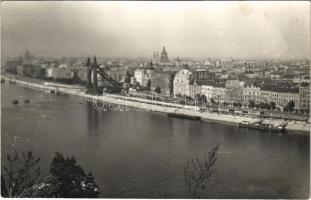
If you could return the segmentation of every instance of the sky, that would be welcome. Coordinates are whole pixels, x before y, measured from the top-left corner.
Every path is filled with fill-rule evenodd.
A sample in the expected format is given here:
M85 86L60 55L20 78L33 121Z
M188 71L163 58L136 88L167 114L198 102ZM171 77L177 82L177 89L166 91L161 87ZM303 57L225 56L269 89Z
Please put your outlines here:
M170 58L182 57L195 58L244 58L248 59L259 58L295 59L310 58L310 2L300 2L218 2L214 1L186 2L166 1L168 2L116 1L105 2L101 1L86 2L58 1L12 1L1 2L1 57L16 56L27 49L37 56L59 57L68 56L89 56L96 55L100 57L152 57L154 51L161 51L164 45Z

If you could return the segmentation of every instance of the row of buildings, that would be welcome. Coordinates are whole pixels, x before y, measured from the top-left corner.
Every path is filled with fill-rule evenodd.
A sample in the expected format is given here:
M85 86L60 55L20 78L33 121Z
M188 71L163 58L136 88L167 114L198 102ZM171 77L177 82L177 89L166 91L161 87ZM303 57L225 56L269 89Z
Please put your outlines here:
M239 103L247 107L252 102L256 104L274 102L277 107L284 108L292 100L295 104L295 109L302 110L310 110L310 84L307 82L303 82L298 85L298 87L290 88L291 87L285 88L280 86L271 88L267 90L257 86L249 85L243 81L235 80L227 80L223 82L212 81L208 79L208 70L195 71L184 69L175 74L173 92L174 96L179 95L183 95L193 97L196 95L204 95L208 101L214 100L220 103L225 103L230 104L235 103Z
M151 62L136 60L135 61L123 59L102 60L100 66L110 77L119 82L124 83L123 87L127 89L131 88L135 90L156 91L167 96L185 96L194 97L198 95L204 95L209 102L214 101L225 104L239 104L246 106L253 104L267 103L274 102L277 107L284 108L292 100L295 104L295 108L301 110L310 110L310 98L309 85L310 81L309 70L310 63L306 61L302 61L298 63L251 61L246 61L229 59L213 60L209 59L204 61L196 60L179 60L170 59L164 46L161 53L154 52ZM57 60L41 59L35 59L27 50L24 56L14 61L8 62L9 70L14 73L37 78L46 78L56 80L68 80L68 83L82 83L87 81L87 69L85 65L85 59L71 58ZM98 77L99 85L104 84L104 80Z
M250 106L250 104L258 104L262 103L269 104L274 101L276 107L278 107L282 109L287 106L290 101L293 101L297 110L310 110L310 87L308 82L303 82L294 87L282 87L282 84L274 85L270 88L266 85L262 87L258 84L254 85L244 81L236 80L219 80L213 79L213 74L206 69L199 69L195 70L183 69L176 72L176 71L157 72L156 70L146 69L137 69L134 73L134 77L140 85L147 88L150 83L150 89L153 90L157 87L161 87L161 93L165 95L183 96L194 97L198 95L205 95L207 102L215 101L221 103L230 105L235 104L239 104L246 107Z

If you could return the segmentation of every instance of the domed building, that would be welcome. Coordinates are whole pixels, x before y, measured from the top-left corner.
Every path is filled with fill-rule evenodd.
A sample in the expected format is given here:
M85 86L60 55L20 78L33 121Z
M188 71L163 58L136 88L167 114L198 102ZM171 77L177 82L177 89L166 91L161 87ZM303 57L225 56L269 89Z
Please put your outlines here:
M165 49L165 48L164 46L161 53L160 62L165 63L169 62L168 54L167 53Z

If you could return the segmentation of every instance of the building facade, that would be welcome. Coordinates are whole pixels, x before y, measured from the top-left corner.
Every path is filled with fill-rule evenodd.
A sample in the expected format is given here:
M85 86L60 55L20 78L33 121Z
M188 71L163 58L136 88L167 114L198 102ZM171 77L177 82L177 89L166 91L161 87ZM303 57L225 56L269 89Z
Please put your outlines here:
M202 85L204 85L199 82L208 78L208 74L207 70L193 70L183 69L176 73L173 84L174 86L173 92L174 96L179 95L185 95L191 97L193 97L198 94L202 94Z
M171 96L173 93L173 88L175 72L169 72L157 71L153 71L151 75L151 80L150 78L151 86L151 90L155 90L158 86L160 88L161 92L161 94L168 96Z
M225 82L226 92L226 102L229 103L242 103L243 101L243 82L241 82L238 80L229 80Z
M226 100L227 89L224 87L213 87L212 92L212 98L216 101L220 103L224 103Z
M135 77L137 82L143 87L145 88L149 88L150 86L151 79L152 73L153 72L149 69L136 69L134 73L134 77Z
M276 92L272 91L270 100L276 104L276 106L281 108L282 109L291 101L293 101L295 104L295 109L299 109L299 102L300 104L299 97L299 93L287 92Z
M250 101L252 101L257 104L260 102L261 91L259 87L254 87L252 84L251 86L247 86L243 88L243 104L244 106L248 106Z
M193 84L194 80L194 76L191 70L183 69L176 73L173 83L173 92L174 96L179 95L183 95L190 96L190 84Z
M304 82L300 84L299 91L299 107L300 107L299 109L301 110L310 112L310 83Z
M210 85L202 85L201 88L201 94L205 96L208 103L209 101L210 103L210 100L213 96L213 91L214 87Z

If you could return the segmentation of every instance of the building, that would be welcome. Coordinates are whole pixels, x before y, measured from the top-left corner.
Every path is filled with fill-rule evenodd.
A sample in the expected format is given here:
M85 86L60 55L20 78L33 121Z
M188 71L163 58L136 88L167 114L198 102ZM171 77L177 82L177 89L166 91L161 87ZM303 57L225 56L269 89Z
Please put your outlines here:
M59 79L59 80L63 79L64 80L72 79L74 75L74 74L69 68L65 67L60 68L58 67L51 67L46 70L46 74L47 78Z
M150 78L151 86L151 90L155 90L156 88L160 88L161 92L161 94L168 96L171 96L173 93L173 85L175 74L177 72L170 71L172 72L154 71L151 74L151 80Z
M244 82L240 82L239 80L227 80L225 84L226 90L226 100L224 100L228 103L243 103L243 88Z
M248 106L250 101L252 101L257 104L260 102L261 90L259 87L256 87L252 85L248 86L247 86L243 88L243 104L244 106Z
M258 103L266 103L270 104L271 100L272 92L267 90L260 90L260 95L258 101Z
M195 77L194 76L193 72L187 69L183 69L176 73L173 83L173 92L174 96L179 95L183 95L190 96L190 84L191 86L194 82Z
M77 74L77 76L80 80L81 81L86 83L87 81L87 77L88 69L85 67L81 67L83 68L78 69Z
M165 47L163 47L161 54L160 62L164 63L168 63L169 61L168 55L165 49Z
M202 85L201 88L201 94L205 96L208 103L209 101L210 103L210 101L213 96L213 92L214 88L212 85Z
M304 82L300 84L299 91L299 109L301 110L310 112L310 83Z
M138 69L134 71L134 77L135 77L137 82L144 88L149 88L150 86L151 78L152 74L152 70L150 69Z
M121 82L124 76L126 69L124 68L112 68L108 69L105 69L105 72L111 77L115 80L119 82Z
M198 94L202 94L202 87L209 77L209 73L208 73L207 69L202 69L192 70L184 69L179 71L176 75L174 79L174 96L178 95L185 95L191 97L193 97Z
M217 86L218 87L213 87L212 92L212 97L215 101L220 103L224 103L226 100L227 89L225 87Z
M275 103L276 107L280 107L282 109L291 101L293 101L295 104L295 109L299 109L299 103L300 105L299 97L299 93L297 92L283 92L271 91L271 96L270 100Z
M153 52L153 57L152 62L155 63L159 63L160 61L158 52L153 51L155 52Z

